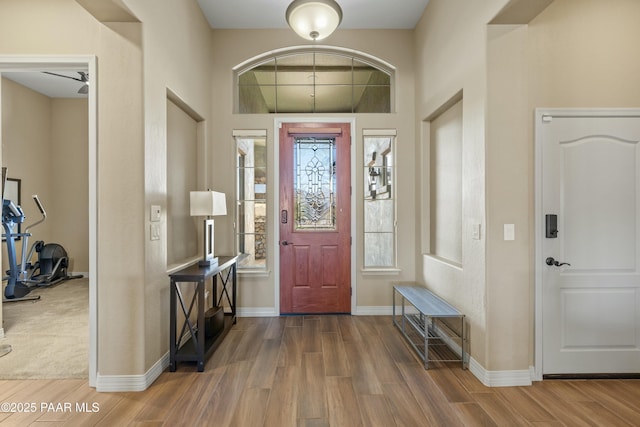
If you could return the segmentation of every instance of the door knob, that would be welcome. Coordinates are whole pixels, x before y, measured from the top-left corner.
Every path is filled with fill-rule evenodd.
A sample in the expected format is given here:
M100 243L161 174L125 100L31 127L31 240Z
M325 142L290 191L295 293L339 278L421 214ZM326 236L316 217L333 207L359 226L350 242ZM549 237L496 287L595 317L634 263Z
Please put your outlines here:
M285 240L281 242L281 245L285 246L289 245L289 242Z
M571 264L569 263L556 261L553 257L548 257L545 262L546 262L546 264L550 266L554 266L558 267L563 265L567 265L570 266Z

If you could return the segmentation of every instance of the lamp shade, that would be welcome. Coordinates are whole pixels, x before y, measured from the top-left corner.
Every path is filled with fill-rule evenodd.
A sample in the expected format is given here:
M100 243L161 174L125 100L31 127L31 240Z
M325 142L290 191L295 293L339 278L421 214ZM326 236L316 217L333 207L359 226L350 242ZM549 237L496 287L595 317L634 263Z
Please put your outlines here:
M214 216L225 215L227 214L225 193L210 191L190 191L190 216Z
M289 26L300 36L308 40L320 40L329 36L338 26L341 22L342 18L342 12L341 8L335 0L294 0L287 9L286 14L286 19Z

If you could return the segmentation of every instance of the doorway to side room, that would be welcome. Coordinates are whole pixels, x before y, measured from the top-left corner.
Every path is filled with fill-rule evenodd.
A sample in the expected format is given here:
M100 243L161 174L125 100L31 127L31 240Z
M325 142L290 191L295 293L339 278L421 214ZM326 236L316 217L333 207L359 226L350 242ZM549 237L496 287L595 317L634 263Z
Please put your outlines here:
M638 227L640 203L640 110L574 110L540 109L536 112L537 187L536 200L536 332L536 374L542 378L636 375L640 368L640 234Z
M39 73L43 71L50 71L63 74L80 71L88 74L92 80L88 88L86 125L88 129L87 142L88 140L87 155L83 161L88 162L85 169L88 183L88 222L88 271L82 271L88 275L88 327L89 331L88 348L88 375L89 385L95 386L97 373L97 251L97 156L97 88L96 79L97 62L94 56L21 57L7 56L0 56L0 74L5 73ZM22 200L25 204L30 201Z

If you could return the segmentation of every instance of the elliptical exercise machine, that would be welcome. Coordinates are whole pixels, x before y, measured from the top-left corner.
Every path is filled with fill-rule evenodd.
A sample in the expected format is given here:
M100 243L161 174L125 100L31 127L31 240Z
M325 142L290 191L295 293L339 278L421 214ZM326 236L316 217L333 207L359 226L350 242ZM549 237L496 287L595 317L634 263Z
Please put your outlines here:
M5 232L3 236L6 240L7 254L9 265L8 276L2 279L7 281L4 294L6 302L30 300L37 300L41 296L27 296L33 288L51 286L63 281L83 277L82 275L69 275L67 271L69 264L67 253L62 246L54 243L46 244L42 241L37 241L32 245L27 255L28 240L31 235L29 229L45 221L47 214L37 195L32 195L33 199L42 215L41 219L25 228L25 233L14 233L13 229L18 224L24 222L25 216L20 206L7 199L3 200L2 215L2 222ZM20 265L17 261L15 243L18 238L22 238L22 249ZM34 252L38 253L38 259L35 263L31 262Z

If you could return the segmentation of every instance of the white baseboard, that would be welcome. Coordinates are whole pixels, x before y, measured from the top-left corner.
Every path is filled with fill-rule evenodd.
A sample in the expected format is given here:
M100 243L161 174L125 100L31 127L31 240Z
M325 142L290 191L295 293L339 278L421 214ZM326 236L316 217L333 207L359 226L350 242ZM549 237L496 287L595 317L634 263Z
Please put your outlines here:
M499 371L488 371L474 359L470 357L469 365L469 369L486 387L499 387L522 386L532 386L532 377L529 369L523 370Z
M277 317L280 315L276 311L274 307L246 307L242 308L238 308L236 313L238 317Z
M369 316L378 315L391 316L393 313L392 306L356 306L355 311L351 314L361 316Z
M96 391L101 392L133 392L146 390L160 375L169 365L170 356L168 352L159 360L143 375L102 375L98 373L96 383Z

